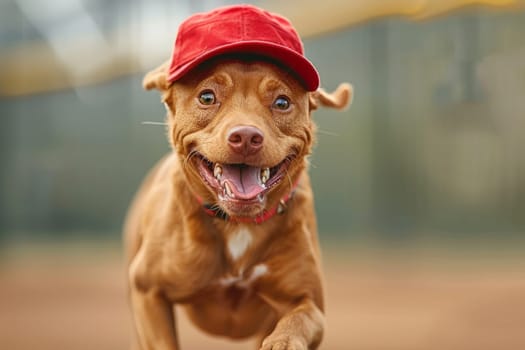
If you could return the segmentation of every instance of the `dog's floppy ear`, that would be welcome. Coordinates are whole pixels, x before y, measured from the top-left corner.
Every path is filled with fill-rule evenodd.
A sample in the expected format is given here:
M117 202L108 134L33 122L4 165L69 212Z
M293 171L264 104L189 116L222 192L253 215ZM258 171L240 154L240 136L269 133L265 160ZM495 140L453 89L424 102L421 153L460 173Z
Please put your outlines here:
M143 88L147 90L156 89L162 92L167 90L169 87L167 80L168 71L170 63L170 61L168 60L156 68L152 70L146 74L143 80Z
M315 91L310 93L309 98L310 111L315 110L321 106L333 108L337 109L342 110L346 108L351 104L353 96L353 88L351 84L345 83L341 83L334 92L330 93L326 92L321 88Z

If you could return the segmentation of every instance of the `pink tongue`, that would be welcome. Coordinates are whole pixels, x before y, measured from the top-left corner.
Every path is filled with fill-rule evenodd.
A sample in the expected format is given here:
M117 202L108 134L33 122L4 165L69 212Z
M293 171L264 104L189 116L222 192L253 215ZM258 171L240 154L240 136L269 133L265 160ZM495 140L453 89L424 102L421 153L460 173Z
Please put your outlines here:
M259 182L260 173L261 169L259 168L248 166L242 166L222 165L222 182L228 182L236 198L243 199L252 199L265 190L265 189Z

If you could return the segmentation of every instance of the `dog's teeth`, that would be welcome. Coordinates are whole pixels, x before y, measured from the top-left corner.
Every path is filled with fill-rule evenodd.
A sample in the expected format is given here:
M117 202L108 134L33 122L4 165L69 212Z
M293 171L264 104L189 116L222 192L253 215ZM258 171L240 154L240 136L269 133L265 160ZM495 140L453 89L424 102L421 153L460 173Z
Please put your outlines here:
M220 180L222 176L222 167L218 164L216 164L214 168L214 177L218 180Z
M261 204L264 200L264 195L262 193L258 195L257 194L257 198Z
M268 168L264 168L261 172L260 179L262 184L265 184L268 180L270 176L270 169Z
M230 198L234 198L235 197L233 192L228 182L225 182L224 184L224 188L226 193Z

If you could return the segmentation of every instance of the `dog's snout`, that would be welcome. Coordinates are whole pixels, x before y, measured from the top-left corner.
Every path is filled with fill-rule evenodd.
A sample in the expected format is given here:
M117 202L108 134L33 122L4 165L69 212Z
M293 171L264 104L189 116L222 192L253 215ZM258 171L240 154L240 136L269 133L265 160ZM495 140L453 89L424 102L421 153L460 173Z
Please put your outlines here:
M258 152L262 147L264 139L264 136L262 131L256 127L252 126L236 126L231 129L228 133L227 137L227 141L230 147L234 152L245 155L252 155Z

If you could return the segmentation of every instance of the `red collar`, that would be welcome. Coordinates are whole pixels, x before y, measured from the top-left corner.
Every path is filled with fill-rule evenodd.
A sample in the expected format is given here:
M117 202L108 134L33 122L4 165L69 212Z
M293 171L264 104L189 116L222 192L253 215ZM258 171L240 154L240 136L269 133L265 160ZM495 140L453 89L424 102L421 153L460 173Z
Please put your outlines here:
M219 218L228 221L240 223L251 223L260 224L272 218L277 214L281 214L285 212L287 205L288 201L292 199L297 187L298 181L293 187L291 192L289 193L280 200L277 206L264 211L263 213L257 216L253 217L246 217L230 216L219 207L203 202L202 198L197 195L197 199L202 206L206 214L210 216Z

